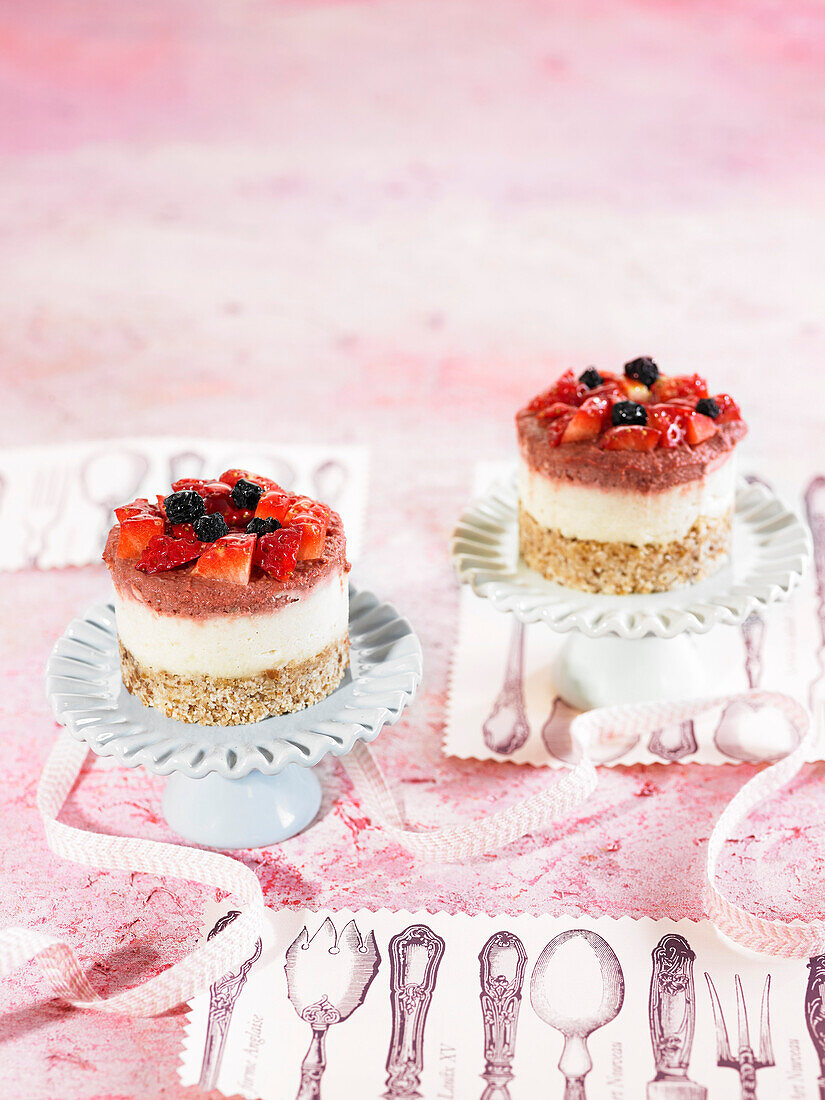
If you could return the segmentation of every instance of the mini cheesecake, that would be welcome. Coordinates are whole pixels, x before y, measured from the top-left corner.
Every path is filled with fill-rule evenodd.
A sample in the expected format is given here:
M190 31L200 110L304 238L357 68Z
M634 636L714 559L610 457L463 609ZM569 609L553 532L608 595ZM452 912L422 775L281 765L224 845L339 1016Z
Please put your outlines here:
M730 554L735 487L735 446L748 432L737 405L727 393L711 397L701 376L664 376L647 356L627 363L622 376L589 368L577 377L570 370L516 414L520 457L519 480L519 546L525 563L544 577L571 588L597 593L624 594L664 591L701 580L720 568Z
M272 481L245 471L229 470L214 481L189 479L175 483L170 494L153 504L141 499L116 510L118 522L110 531L103 557L111 572L124 687L146 704L179 721L221 726L255 722L269 716L294 712L317 703L339 686L349 662L346 540L340 516L319 502L285 492Z

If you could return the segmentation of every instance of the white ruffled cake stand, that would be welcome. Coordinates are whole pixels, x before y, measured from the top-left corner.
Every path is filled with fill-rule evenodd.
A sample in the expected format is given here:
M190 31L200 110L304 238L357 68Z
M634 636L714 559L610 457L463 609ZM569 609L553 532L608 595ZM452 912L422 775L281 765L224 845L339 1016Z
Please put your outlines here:
M706 666L695 644L695 637L720 624L736 625L775 602L787 598L797 584L812 552L808 528L764 484L741 482L737 488L733 526L733 547L729 563L704 581L662 593L625 596L600 595L577 591L548 581L525 564L518 552L518 492L515 477L497 484L465 510L452 538L452 556L459 578L500 611L512 613L524 623L544 622L553 630L569 634L552 672L558 695L577 710L618 703L680 699L689 696L715 694L723 689L725 670Z
M183 723L166 717L128 693L122 684L114 610L111 604L99 604L71 623L55 645L46 669L46 689L56 720L100 756L111 757L126 767L144 767L154 774L168 776L161 806L170 828L188 840L213 848L232 849L258 847L280 842L302 831L316 816L321 802L322 788L313 768L325 755L343 756L359 742L372 742L385 724L394 724L413 699L422 675L422 650L411 625L391 605L351 586L349 622L351 664L341 685L319 704L293 714L271 717L257 723L227 727Z

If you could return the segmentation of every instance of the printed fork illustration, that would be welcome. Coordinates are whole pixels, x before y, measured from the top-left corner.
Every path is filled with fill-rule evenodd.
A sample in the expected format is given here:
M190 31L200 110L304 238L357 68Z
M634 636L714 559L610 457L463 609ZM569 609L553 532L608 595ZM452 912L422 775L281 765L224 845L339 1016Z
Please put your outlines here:
M766 977L761 1004L759 1049L757 1057L751 1044L747 1013L740 976L735 974L735 984L738 1026L738 1048L736 1056L732 1055L727 1029L718 995L709 974L705 973L712 1006L717 1038L717 1062L719 1066L735 1069L739 1073L742 1100L757 1100L756 1081L756 1071L775 1065L771 1041L769 1001L770 993L770 974Z

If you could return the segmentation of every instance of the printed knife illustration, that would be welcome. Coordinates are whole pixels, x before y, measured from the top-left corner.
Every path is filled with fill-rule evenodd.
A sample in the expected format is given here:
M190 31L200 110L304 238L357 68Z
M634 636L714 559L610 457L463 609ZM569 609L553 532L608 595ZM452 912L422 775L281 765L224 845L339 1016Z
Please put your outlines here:
M511 632L509 648L502 687L482 728L484 745L500 755L509 755L521 748L529 737L530 731L525 708L523 681L523 661L525 638L525 624L514 619Z
M565 1078L564 1100L586 1100L585 1079L593 1065L586 1041L592 1032L613 1021L622 1008L625 986L622 968L610 945L599 935L589 930L578 928L560 933L547 944L535 965L531 979L531 1003L538 1016L546 1023L560 1032L565 1039L559 1067ZM571 990L575 990L575 997L571 997Z
M825 955L819 955L810 959L808 964L809 974L805 997L805 1015L807 1028L819 1062L820 1072L817 1082L820 1100L825 1100Z
M514 1075L512 1069L524 975L527 958L523 944L519 938L507 931L499 931L490 937L479 955L480 969L481 1003L484 1032L484 1049L485 1067L482 1077L487 1083L480 1100L510 1100L508 1085Z
M686 939L678 934L665 934L651 953L653 965L649 998L649 1024L656 1071L654 1079L647 1084L647 1100L705 1100L708 1092L706 1088L689 1080L687 1075L695 1025L695 996L693 970L695 956Z
M812 534L816 592L816 606L820 637L816 653L817 671L809 692L809 705L815 726L821 734L825 725L825 476L819 475L811 480L804 496L806 516Z
M226 974L211 986L206 1037L199 1081L200 1088L207 1091L216 1087L233 1010L246 981L251 968L261 955L262 943L259 939L251 956L243 962L238 970ZM229 925L239 914L239 910L232 910L220 918L208 934L207 941L211 939Z
M326 1068L325 1041L328 1028L347 1019L364 1001L381 962L372 930L364 941L355 921L350 921L338 936L333 922L327 917L317 932L310 939L306 926L287 950L285 966L289 999L300 1018L311 1026L312 1032L310 1044L301 1066L301 1076L296 1100L321 1100L321 1078Z
M392 938L389 945L390 959L390 989L392 1020L391 1036L386 1065L387 1076L384 1097L388 1100L413 1100L421 1096L420 1081L424 1063L424 1037L426 1021L437 978L438 971L446 942L426 925L419 924L410 926Z
M762 997L760 1019L760 1038L758 1055L754 1052L751 1042L747 1013L740 976L736 974L735 979L738 1031L738 1047L736 1057L731 1051L726 1024L717 992L709 974L705 973L712 1006L717 1038L717 1062L719 1066L737 1070L740 1080L740 1093L742 1100L757 1100L757 1071L775 1065L770 1032L770 973L766 978Z

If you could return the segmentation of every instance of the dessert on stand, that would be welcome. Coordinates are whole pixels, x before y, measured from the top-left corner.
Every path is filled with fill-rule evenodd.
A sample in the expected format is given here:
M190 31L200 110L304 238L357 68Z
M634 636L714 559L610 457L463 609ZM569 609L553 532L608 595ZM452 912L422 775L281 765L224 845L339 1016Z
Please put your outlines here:
M735 479L735 449L747 430L735 400L727 394L712 395L701 376L664 376L650 358L631 359L621 374L589 368L577 375L570 370L518 413L519 467L512 480L496 485L464 511L452 539L452 557L459 576L475 593L525 623L541 621L568 636L552 672L558 696L575 708L712 694L724 689L724 670L705 667L694 640L718 624L737 624L792 592L811 553L807 527L764 485Z
M54 648L47 667L47 694L57 721L97 754L168 777L161 806L171 828L190 841L222 849L258 847L285 840L310 824L320 809L322 789L314 767L327 755L340 756L377 737L384 724L396 722L413 698L422 674L422 649L409 623L392 606L349 584L344 532L340 517L323 503L285 491L267 478L233 469L214 481L180 481L154 504L143 498L117 509L118 522L110 531L104 555L114 583L114 598L71 622Z

